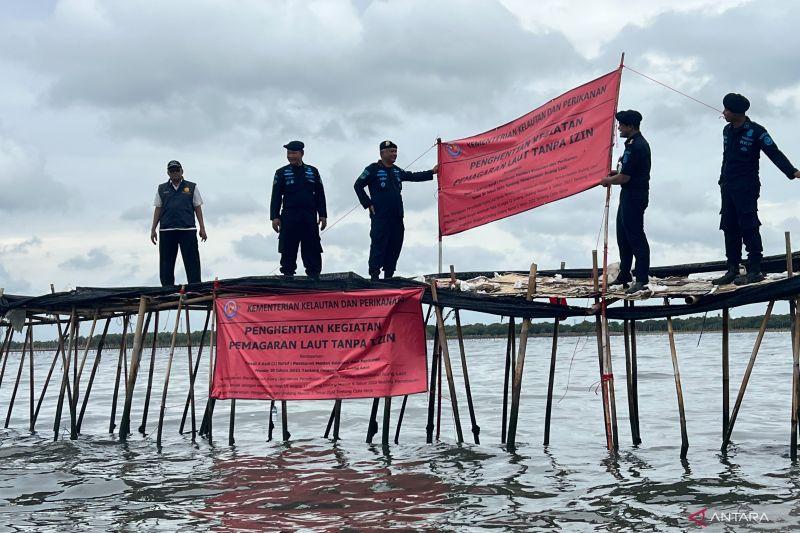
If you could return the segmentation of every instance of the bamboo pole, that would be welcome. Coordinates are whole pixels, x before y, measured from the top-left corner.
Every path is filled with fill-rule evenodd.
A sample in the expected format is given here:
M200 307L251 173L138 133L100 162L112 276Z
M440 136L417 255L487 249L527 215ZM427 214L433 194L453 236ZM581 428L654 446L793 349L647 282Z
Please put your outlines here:
M139 433L144 435L146 431L146 427L148 416L154 374L155 360L155 355L157 347L157 341L159 330L159 311L155 309L154 313L155 317L154 322L153 337L152 341L150 362L148 370L148 379L143 408L142 420L138 429Z
M382 426L382 438L381 442L383 447L389 447L390 426L391 404L391 396L385 396L384 399L384 404Z
M543 446L549 446L551 416L553 393L558 341L559 329L559 319L555 317L552 340L551 357L549 372L548 386L546 408Z
M727 434L730 422L730 409L729 405L730 395L729 388L730 384L729 365L729 309L725 307L722 311L722 437L724 441Z
M122 372L123 357L126 357L125 350L127 339L127 330L129 323L129 315L125 315L123 318L123 329L119 351L116 375L114 389L112 397L112 402L109 426L109 434L113 434L116 427L116 413L119 390L119 384Z
M101 338L98 344L97 350L84 397L81 409L78 417L77 426L77 432L80 433L83 419L98 367L101 360L102 352L109 327L110 326L111 318L107 318Z
M678 405L681 430L681 439L682 443L680 457L685 458L688 451L688 436L686 426L685 410L679 369L676 350L673 325L671 316L666 316L667 322L670 348L674 374ZM669 299L664 297L665 306L669 306Z
M602 400L606 441L608 450L614 450L614 444L610 406L607 390L603 381L605 373L604 356L605 352L604 341L604 333L603 322L601 314L596 314L596 331L598 350L599 372L600 372ZM593 272L593 280L595 293L598 294L595 298L595 305L601 305L598 262L597 250L592 250Z
M731 436L743 399L756 358L774 305L774 301L770 301L761 324L755 343L742 380L734 407L731 413L726 435L721 448L721 453L726 453Z
M192 431L192 441L194 442L196 438L196 416L194 396L194 382L195 378L193 369L194 365L192 353L191 333L189 309L186 307L185 312L187 339L188 368L189 376L189 388L188 397L190 400ZM233 418L235 410L235 405L232 405L231 410L231 435L229 439L230 441L232 438L232 434ZM179 431L182 434L183 426L183 422Z
M27 347L30 342L32 326L29 323L22 349L20 356L20 362L17 375L9 404L5 421L4 428L8 428L15 400L22 374L24 367L25 358Z
M793 377L792 400L791 426L790 455L792 461L797 461L797 445L798 423L800 404L800 394L797 387L800 386L800 321L795 313L794 321L793 358ZM797 314L797 305L795 305L795 312Z
M339 432L340 428L341 412L342 400L337 400L335 404L335 413L334 424L333 439L337 442L339 439ZM404 398L403 408L405 406L405 402L407 398L407 394ZM399 428L400 426L398 422L398 436L399 434Z
M434 310L439 328L440 344L443 356L444 368L446 372L450 395L451 405L457 437L457 443L463 443L463 435L461 426L454 380L445 330L441 309L438 305L438 299L436 285L436 280L432 280L431 285L432 301L435 307Z
M371 444L374 436L378 430L377 417L377 413L379 405L379 398L373 398L373 401L371 409L370 414L367 433L365 443Z
M518 354L514 373L512 391L512 398L506 446L508 451L516 451L516 431L517 427L522 381L528 336L529 329L531 323L530 318L524 318L521 329ZM533 263L530 268L526 297L526 301L531 301L535 290L537 265Z
M623 328L624 344L626 367L626 379L629 419L631 429L632 445L637 446L636 419L636 409L634 405L633 372L633 367L631 345L629 319L623 320ZM623 300L623 306L626 310L629 306L628 300Z
M641 438L638 403L638 372L637 353L636 330L636 320L630 320L629 324L631 347L631 362L632 384L632 391L634 412L635 430L633 443L638 446L642 443ZM635 305L635 301L629 301L629 308L633 309Z
M334 421L336 416L337 405L339 404L341 400L337 399L334 402L326 427L324 434L324 438L329 438L330 432L333 426Z
M286 400L281 400L281 411L282 433L282 437L284 442L290 440L291 434L288 429L288 421L287 404Z
M401 425L405 411L408 397L408 395L405 395L402 402L400 411L398 419L398 423L395 434L394 443L399 445L399 437Z
M141 296L139 300L139 308L137 321L135 330L133 347L131 357L130 371L128 377L126 388L126 394L122 417L120 426L119 437L121 441L125 441L130 431L130 417L133 401L133 397L141 356L143 349L143 333L147 331L152 314L148 312L146 322L144 320L149 300L146 296Z
M437 366L437 395L436 418L436 430L435 439L438 443L440 439L441 428L442 398L443 385L442 387L442 368L443 364L441 342L437 354L438 361Z
M480 444L480 428L477 423L473 402L466 358L464 341L460 318L460 313L458 309L454 309L454 313L456 325L456 330L461 362L462 372L464 378L466 395L471 424L471 429L475 444ZM454 265L450 265L451 284L454 288L457 285Z
M68 338L67 349L62 350L62 365L63 369L62 380L59 396L57 403L54 425L54 441L58 439L62 414L65 391L70 409L72 409L72 393L69 381L69 370L73 343L77 342L75 338L75 326L78 319L74 306L73 307L70 316L70 320L67 326L68 334ZM63 344L63 333L61 329L60 318L56 323L60 340Z
M800 407L800 398L798 388L800 385L800 373L797 349L795 349L797 338L797 299L789 299L789 308L791 319L791 332L793 360L792 383L792 408L791 425L790 448L790 455L793 462L797 457L798 433L798 410ZM785 236L787 278L793 277L793 269L792 252L790 232L786 231Z
M164 385L159 413L159 419L157 431L157 437L156 441L159 448L161 448L163 427L170 376L171 367L174 355L176 341L180 323L182 306L185 295L185 288L181 286L176 314L175 325L173 331L165 376L165 380Z
M190 377L190 383L191 387L186 400L180 426L179 433L183 433L186 420L188 415L188 411L191 406L193 418L193 435L194 433L194 420L195 406L194 385L199 367L202 353L210 321L212 310L210 307L207 312L203 330L201 335L201 339L198 348L197 356L195 360L193 372Z
M213 422L213 413L215 405L215 400L212 395L215 364L216 324L216 300L219 283L215 277L212 304L212 321L209 358L208 389L208 398L201 423L199 432L200 436L207 436L210 440L212 436Z
M229 426L229 435L228 442L229 446L233 446L235 443L234 433L235 423L235 419L236 399L231 399L230 409Z
M96 325L98 318L96 311L93 317L92 326L91 324L90 332L85 344L84 351L81 362L80 367L77 373L77 377L76 382L79 383L81 378L89 350L92 338L93 338ZM77 385L74 387L76 392L74 396L74 400L76 403L79 395L78 392L79 389Z
M33 434L35 423L35 400L34 377L34 355L33 346L34 342L33 333L33 327L31 324L30 329L29 356L29 431Z
M13 340L14 332L13 327L9 326L7 332L6 338L3 346L0 346L0 358L5 354L3 358L2 367L0 370L0 385L2 385L3 380L5 372L7 362L10 352L10 345Z
M431 361L431 368L428 405L428 420L426 428L426 443L431 444L433 441L434 422L435 410L436 388L436 381L439 345L438 326L438 322L435 327L435 328Z
M268 435L267 443L271 441L273 437L273 431L275 426L273 422L273 413L275 406L275 400L270 400L269 412Z
M502 418L501 425L501 443L506 443L507 427L507 417L508 399L509 385L510 369L513 367L511 359L514 351L513 347L513 343L515 336L515 322L514 317L509 317L505 365L503 392Z

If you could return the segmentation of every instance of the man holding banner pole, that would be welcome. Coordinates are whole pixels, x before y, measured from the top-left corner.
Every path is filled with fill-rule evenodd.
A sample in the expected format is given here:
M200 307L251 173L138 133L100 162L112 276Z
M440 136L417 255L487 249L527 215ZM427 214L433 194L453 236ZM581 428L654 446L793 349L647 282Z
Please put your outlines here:
M648 282L650 251L644 228L644 213L648 205L651 156L649 145L639 130L642 116L638 111L626 110L616 113L619 135L626 139L624 153L620 160L620 168L601 180L602 184L606 186L617 184L621 186L619 205L616 220L617 241L620 254L620 271L618 277L608 285L628 285L633 279L631 272L634 256L637 262L633 271L636 280L625 290L626 294L632 294L645 290Z
M368 267L371 280L378 280L382 268L385 280L393 277L402 247L404 235L402 191L402 181L415 182L430 181L438 171L438 164L431 170L419 172L409 172L398 167L394 164L397 158L397 145L388 139L379 144L380 160L367 166L355 182L354 189L362 206L369 211L371 222L370 237L371 241ZM369 194L365 193L365 188L369 188Z

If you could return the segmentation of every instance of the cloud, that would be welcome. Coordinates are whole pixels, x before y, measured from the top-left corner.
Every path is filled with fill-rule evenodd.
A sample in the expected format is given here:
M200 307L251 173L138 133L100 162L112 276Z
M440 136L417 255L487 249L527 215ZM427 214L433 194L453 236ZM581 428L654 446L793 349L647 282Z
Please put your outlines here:
M231 243L234 251L241 258L260 261L275 261L277 254L277 237L269 236L260 233L255 234L246 235Z
M76 270L93 270L102 268L111 265L113 262L110 256L101 248L92 248L84 255L76 255L59 264L59 267Z
M17 278L13 278L11 273L0 263L0 285L4 290L6 294L27 294L31 288L31 284L25 280Z
M38 236L34 236L28 239L8 245L0 246L0 255L19 254L29 253L30 249L38 247L42 244L42 240Z
M33 151L12 140L0 133L0 202L0 212L16 215L33 211L64 211L70 208L75 195L65 185L48 174L44 165L44 160Z

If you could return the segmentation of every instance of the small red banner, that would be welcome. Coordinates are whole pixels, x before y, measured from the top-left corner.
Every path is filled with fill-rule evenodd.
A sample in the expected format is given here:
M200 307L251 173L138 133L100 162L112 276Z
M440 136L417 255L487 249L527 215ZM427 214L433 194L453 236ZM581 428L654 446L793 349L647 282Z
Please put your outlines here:
M613 128L621 75L621 68L568 92L514 121L479 135L459 140L440 143L438 147L438 207L440 235L451 235L567 197L596 186L609 171L614 132Z
M324 292L252 297L220 298L216 299L217 333L217 355L211 396L218 399L268 399L295 400L363 398L403 395L427 391L426 342L421 305L424 288L392 290L367 290L348 292Z

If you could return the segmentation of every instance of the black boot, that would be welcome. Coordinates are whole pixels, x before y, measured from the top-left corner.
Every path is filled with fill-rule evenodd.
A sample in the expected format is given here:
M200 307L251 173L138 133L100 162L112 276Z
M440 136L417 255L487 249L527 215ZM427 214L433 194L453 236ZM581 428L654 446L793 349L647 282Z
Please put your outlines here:
M765 275L761 271L760 264L760 260L751 260L747 263L747 274L743 276L739 276L734 282L735 285L740 286L759 282L765 279Z
M620 272L615 279L608 282L608 287L616 285L621 285L627 289L628 284L632 281L632 277L629 272L627 274Z
M723 285L732 283L736 279L739 274L738 269L738 265L729 264L727 272L722 276L712 280L712 285Z

